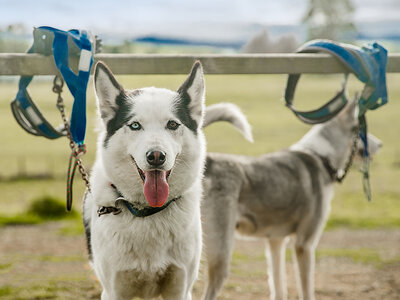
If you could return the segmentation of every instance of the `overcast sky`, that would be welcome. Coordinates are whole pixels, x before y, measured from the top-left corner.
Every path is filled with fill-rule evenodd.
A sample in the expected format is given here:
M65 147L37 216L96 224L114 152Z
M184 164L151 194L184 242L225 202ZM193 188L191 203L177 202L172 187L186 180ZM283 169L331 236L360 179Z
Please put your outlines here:
M307 8L308 0L200 0L196 1L182 0L115 0L111 1L93 0L68 0L64 1L44 0L37 1L27 0L0 0L0 26L21 22L25 23L27 27L47 25L63 29L78 28L89 29L96 33L113 33L121 35L138 36L150 34L156 34L174 36L191 36L200 38L211 37L230 39L234 36L240 39L248 34L252 25L295 25L299 23ZM400 0L352 0L356 7L355 22L364 22L388 20L400 20Z

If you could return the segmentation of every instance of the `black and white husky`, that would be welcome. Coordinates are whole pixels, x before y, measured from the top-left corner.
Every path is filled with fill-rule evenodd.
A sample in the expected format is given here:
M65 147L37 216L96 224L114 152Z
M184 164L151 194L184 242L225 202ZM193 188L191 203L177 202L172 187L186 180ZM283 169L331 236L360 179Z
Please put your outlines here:
M191 289L197 277L201 253L202 241L200 214L200 201L202 193L202 175L205 156L205 141L202 129L205 89L204 78L201 64L196 62L186 80L176 92L170 90L152 87L130 90L124 90L104 63L98 62L95 69L94 83L99 113L102 125L99 133L97 155L90 182L91 192L86 193L84 204L84 222L92 266L102 285L102 299L129 299L133 297L150 298L161 296L165 299L191 299Z

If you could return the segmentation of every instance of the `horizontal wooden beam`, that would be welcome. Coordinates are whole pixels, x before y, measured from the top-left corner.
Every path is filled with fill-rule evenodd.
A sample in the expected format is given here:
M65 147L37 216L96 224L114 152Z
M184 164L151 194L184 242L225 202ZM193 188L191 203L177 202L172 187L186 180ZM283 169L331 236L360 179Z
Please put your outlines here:
M347 72L346 68L338 59L326 54L233 54L229 55L223 54L190 55L182 54L98 54L94 56L96 61L100 60L105 62L115 74L185 74L189 72L191 66L195 60L201 60L206 74L293 74L300 73L319 74L340 73ZM35 54L0 53L0 75L53 75L57 73L53 58ZM389 54L387 72L391 73L400 72L400 53ZM71 60L71 66L77 66L77 60Z

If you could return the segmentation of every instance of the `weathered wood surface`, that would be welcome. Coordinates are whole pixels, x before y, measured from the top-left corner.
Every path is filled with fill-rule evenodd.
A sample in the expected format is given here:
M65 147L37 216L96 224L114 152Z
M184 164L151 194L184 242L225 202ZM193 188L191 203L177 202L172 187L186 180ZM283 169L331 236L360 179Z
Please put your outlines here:
M201 55L135 54L96 54L95 61L100 60L104 61L112 70L116 74L184 74L188 73L192 64L196 59L202 62L206 74L287 74L304 73L317 74L342 73L347 71L344 65L337 59L326 54L245 54L219 55L213 54L205 55ZM57 73L53 58L35 54L0 53L0 75L52 75ZM389 54L387 73L400 72L400 53ZM77 66L77 60L73 60L70 65Z

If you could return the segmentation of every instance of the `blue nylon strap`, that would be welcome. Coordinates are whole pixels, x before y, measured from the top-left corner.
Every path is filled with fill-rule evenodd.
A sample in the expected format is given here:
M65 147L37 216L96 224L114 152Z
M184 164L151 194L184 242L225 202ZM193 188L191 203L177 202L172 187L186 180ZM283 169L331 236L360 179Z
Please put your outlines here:
M19 84L19 88L17 96L22 107L22 108L26 109L27 107L31 106L30 102L28 101L27 94L27 86L29 85L33 78L32 76L28 77L21 77Z
M43 26L34 30L35 41L27 53L40 53L46 55L53 54L57 68L59 69L74 99L70 122L70 130L75 143L81 146L84 142L86 127L86 92L93 60L92 42L87 32L75 30L65 31L60 30L50 27ZM55 129L48 123L34 103L27 92L27 88L32 80L33 76L24 76L20 78L19 86L19 90L15 99L11 104L13 113L18 122L24 129L30 133L53 139L66 134ZM80 69L77 75L69 68L69 58L73 52L74 55L80 53ZM82 59L83 49L86 53Z
M342 61L343 64L359 78L362 82L366 82L368 79L368 75L365 71L359 57L356 56L355 53L360 53L360 55L363 55L357 48L351 45L343 44L341 45L332 41L324 40L315 40L307 43L300 48L297 52L302 53L307 53L326 52L331 54ZM367 61L366 57L362 57Z
M66 47L68 40L68 38L72 36L73 40L78 47L82 50L92 51L92 46L90 41L86 32L82 32L81 36L76 30L66 32L54 29L53 53L56 65L60 71L70 91L74 98L74 102L70 120L70 128L73 139L78 145L82 145L84 142L86 126L86 92L90 74L90 70L93 63L93 58L91 56L88 71L80 70L77 75L70 69L68 59L68 48Z
M359 116L361 116L369 109L376 109L387 102L386 77L387 53L386 49L377 43L370 44L360 48L352 45L336 43L328 40L314 40L307 43L297 50L300 53L310 53L323 52L331 54L340 60L349 71L355 74L357 78L365 84L363 91L359 100ZM314 111L310 115L310 112L301 112L294 109L293 104L294 93L300 74L291 74L288 78L285 94L286 105L301 119L306 122L312 124L324 122L337 114L344 106L347 101L345 98L345 86L341 92L343 95L342 100L345 99L343 103L340 103L339 98L333 98L329 103ZM327 109L329 105L339 108L334 110Z
M63 135L56 130L49 124L45 120L38 109L31 99L27 90L28 85L29 85L33 78L33 76L21 76L18 87L18 92L16 97L11 103L11 107L14 117L24 130L34 135L42 136L46 136L51 139L55 139ZM28 53L35 53L35 48L33 44L27 52Z
M386 73L387 59L387 50L378 43L368 44L360 48L347 44L339 44L331 41L323 40L318 40L316 41L312 41L301 47L299 51L304 53L311 52L326 52L331 54L337 58L362 82L366 84L360 98L359 105L360 109L359 116L363 115L368 109L375 109L387 103Z
M27 132L32 134L41 136L45 136L50 139L55 139L59 137L64 135L64 133L57 130L52 127L42 115L30 97L27 91L27 87L32 80L33 76L25 76L20 78L19 85L19 89L15 100L11 104L12 111L15 117L18 122ZM32 117L33 113L36 117Z
M387 54L387 50L378 43L374 43L371 45L363 46L363 50L369 54L375 60L372 60L376 63L370 66L371 70L371 76L370 81L366 83L368 86L372 86L374 89L372 93L369 97L367 93L361 95L360 102L360 115L364 113L367 109L374 110L388 102L387 94L386 81Z

